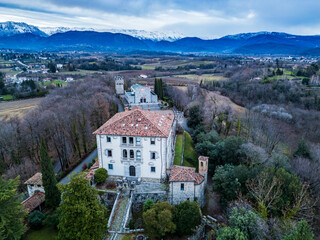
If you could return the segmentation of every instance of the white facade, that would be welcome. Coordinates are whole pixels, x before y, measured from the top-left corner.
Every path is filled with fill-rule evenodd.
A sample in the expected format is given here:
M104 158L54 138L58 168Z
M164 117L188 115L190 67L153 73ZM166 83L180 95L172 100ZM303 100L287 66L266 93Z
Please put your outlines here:
M158 102L158 98L156 94L148 87L144 87L144 86L137 84L135 84L131 86L131 90L129 90L125 91L125 97L130 106L135 106L143 104L148 104L152 103L153 104L157 104Z
M158 182L166 178L166 169L171 167L173 159L173 153L174 145L173 140L174 124L168 138L159 137L129 136L129 131L127 136L101 135L96 135L98 152L99 166L100 167L107 169L109 176L120 177L130 177L141 178L142 181L154 181Z
M31 197L35 192L39 191L45 193L44 189L42 185L36 185L28 184L27 187L29 197Z
M116 94L121 95L125 94L124 93L124 79L122 77L118 76L116 77L115 78L115 86Z

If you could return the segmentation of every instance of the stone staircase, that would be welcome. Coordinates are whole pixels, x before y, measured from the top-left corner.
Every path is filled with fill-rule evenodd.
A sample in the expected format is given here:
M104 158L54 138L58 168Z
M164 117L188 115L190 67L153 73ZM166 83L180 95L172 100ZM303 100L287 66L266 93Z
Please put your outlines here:
M123 222L125 218L127 210L127 205L129 201L129 196L121 196L119 199L119 200L115 206L115 210L113 218L112 218L109 230L109 232L121 232L121 231L123 227Z

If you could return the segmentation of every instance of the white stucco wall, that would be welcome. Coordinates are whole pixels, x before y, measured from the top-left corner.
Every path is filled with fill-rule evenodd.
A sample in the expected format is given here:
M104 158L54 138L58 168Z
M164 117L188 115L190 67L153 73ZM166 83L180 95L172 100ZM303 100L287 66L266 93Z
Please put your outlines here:
M115 80L115 84L116 94L122 95L123 93L124 95L124 79L117 79Z
M110 176L114 176L129 177L129 166L136 166L136 177L139 177L149 179L156 179L160 181L160 179L166 177L166 138L155 138L155 144L152 146L150 137L140 137L141 146L136 146L136 137L134 136L134 145L125 144L127 145L122 144L122 136L108 136L111 138L111 142L107 142L107 135L96 135L99 162L99 166L107 169ZM141 160L136 158L136 151L140 149L141 155ZM123 159L123 150L126 149L128 155L127 159ZM106 153L107 149L112 151L112 157L108 157ZM130 159L130 150L134 150L134 159ZM151 159L151 152L156 152L156 159ZM113 164L113 168L112 170L108 168L108 164ZM151 167L155 167L155 172L151 172ZM131 136L127 136L127 143L129 143L129 137Z
M43 186L37 185L27 185L27 188L29 197L31 197L35 192L39 191L44 193L45 192Z

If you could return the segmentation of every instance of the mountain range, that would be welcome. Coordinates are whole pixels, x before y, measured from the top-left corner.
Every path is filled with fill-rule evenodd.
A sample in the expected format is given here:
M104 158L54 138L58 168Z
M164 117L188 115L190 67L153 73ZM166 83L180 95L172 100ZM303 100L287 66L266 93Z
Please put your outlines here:
M34 26L23 23L7 22L5 23L0 23L0 48L13 49L57 51L62 50L102 51L115 52L144 51L174 52L179 53L223 54L256 55L310 55L319 56L320 42L320 35L304 36L275 32L267 32L245 33L230 35L218 39L206 40L194 37L184 37L178 34L164 34L157 32L151 32L136 30L119 30L112 29L105 32L98 32L93 29L45 28L40 29Z

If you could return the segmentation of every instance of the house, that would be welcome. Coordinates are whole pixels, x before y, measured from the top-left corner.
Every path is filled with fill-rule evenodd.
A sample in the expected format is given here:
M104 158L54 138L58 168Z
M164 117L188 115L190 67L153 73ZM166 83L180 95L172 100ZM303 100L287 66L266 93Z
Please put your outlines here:
M35 210L42 210L44 205L45 199L45 191L42 184L42 173L38 172L24 183L25 185L26 183L29 197L21 203L26 211L29 213Z
M170 194L169 198L171 203L175 205L188 200L193 201L197 200L200 206L203 207L206 201L205 196L206 186L207 182L208 162L208 157L200 156L199 159L199 172L197 173L195 168L182 166L173 165L171 171L169 180L170 186Z
M174 118L174 113L170 111L166 112L160 111L146 111L139 107L133 107L130 111L126 107L126 111L117 113L97 130L95 131L97 143L99 167L107 169L109 176L116 178L121 178L125 177L142 181L157 182L161 182L165 180L167 176L166 169L171 167L173 159L174 149L175 130L176 124Z
M158 104L158 97L152 90L151 92L151 88L143 86L139 84L136 84L132 85L130 90L126 90L125 93L125 98L130 106L139 106L145 104Z

